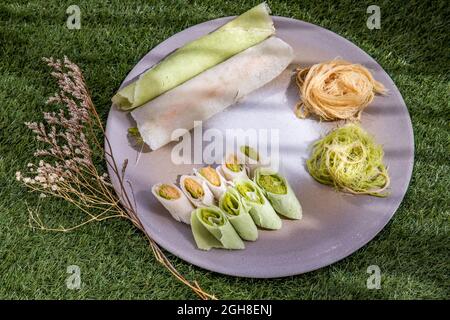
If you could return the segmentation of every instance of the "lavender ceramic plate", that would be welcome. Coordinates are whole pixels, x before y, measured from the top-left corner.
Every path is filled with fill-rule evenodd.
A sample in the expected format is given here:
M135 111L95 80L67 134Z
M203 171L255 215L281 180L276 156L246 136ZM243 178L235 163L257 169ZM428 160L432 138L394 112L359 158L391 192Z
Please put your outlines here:
M337 123L322 123L312 120L298 120L293 113L293 107L298 99L295 84L291 82L289 71L235 105L205 122L202 130L216 128L222 131L229 128L254 128L280 130L280 170L287 177L303 206L303 219L299 221L283 220L283 228L275 232L260 230L259 239L254 243L246 242L246 250L234 251L214 249L208 252L197 249L189 227L173 220L151 194L150 186L158 182L176 182L179 175L192 172L194 165L173 165L170 155L174 142L154 152L143 152L138 158L138 151L130 145L126 131L135 124L128 115L111 108L108 120L106 133L110 140L117 161L120 165L127 158L129 162L126 177L133 185L139 215L147 232L165 249L186 261L202 268L229 275L260 278L280 277L304 273L329 265L353 253L375 237L389 221L399 206L406 192L410 180L413 164L413 133L409 115L400 93L391 79L375 60L349 41L323 28L297 20L274 16L277 35L292 46L295 52L294 64L309 65L337 57L365 65L373 71L375 78L383 83L389 90L389 96L376 98L363 114L362 125L369 132L384 146L385 158L392 180L390 197L384 199L367 196L354 196L336 192L331 188L315 182L305 170L305 160L308 156L310 144L334 127ZM122 86L183 44L211 31L228 21L229 17L206 22L187 29L171 37L150 51L129 73Z

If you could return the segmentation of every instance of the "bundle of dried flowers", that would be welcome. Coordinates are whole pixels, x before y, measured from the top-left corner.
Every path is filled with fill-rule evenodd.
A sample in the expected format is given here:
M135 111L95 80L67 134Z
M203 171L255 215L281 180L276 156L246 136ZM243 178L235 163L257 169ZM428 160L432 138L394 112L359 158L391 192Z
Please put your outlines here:
M100 118L93 104L80 68L66 57L62 60L50 58L42 59L54 70L50 73L57 81L60 90L46 102L57 106L57 112L44 112L44 123L27 122L26 126L33 131L37 140L45 147L36 151L33 155L40 160L36 164L32 163L27 164L27 173L16 172L16 179L22 182L30 189L39 193L40 197L53 196L63 199L73 204L86 214L86 220L74 226L54 228L45 225L37 212L29 210L31 226L38 229L65 232L76 229L90 222L101 221L112 218L126 218L145 234L156 259L163 265L180 281L189 287L202 299L215 299L215 297L203 291L196 281L188 281L177 271L159 247L145 230L137 214L131 185L125 178L127 161L120 169L115 160L112 149L108 139L104 134L104 128ZM112 186L109 175L103 172L95 163L100 163L104 160L110 168L121 189L118 195ZM105 137L105 146L99 142L97 136Z

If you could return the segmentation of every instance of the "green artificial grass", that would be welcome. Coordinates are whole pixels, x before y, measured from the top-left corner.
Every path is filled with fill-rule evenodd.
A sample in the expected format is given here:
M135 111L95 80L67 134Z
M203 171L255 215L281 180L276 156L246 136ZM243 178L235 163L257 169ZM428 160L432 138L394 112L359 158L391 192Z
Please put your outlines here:
M73 1L7 1L0 2L0 285L0 299L188 299L196 297L189 289L176 281L154 258L144 236L126 221L116 220L91 224L71 233L51 233L29 229L27 208L36 206L37 195L28 193L14 178L15 171L23 169L31 159L35 146L33 136L23 123L30 120L40 120L46 98L54 93L55 87L41 56L61 57L65 54L82 68L93 96L93 100L105 122L110 106L110 99L127 73L150 49L173 34L197 23L220 17L238 14L255 5L258 1L211 0L205 1L137 1L132 3L117 0L74 1L81 8L81 30L69 30L66 26L66 9ZM248 299L253 298L276 299L378 299L449 298L449 271L450 107L450 45L449 7L447 1L337 1L323 2L302 0L300 1L268 1L275 15L293 17L325 27L349 39L376 59L390 75L400 90L411 114L415 137L415 166L409 190L401 206L387 227L370 243L347 258L331 266L303 275L271 280L257 280L229 277L205 271L169 255L176 268L188 278L198 280L204 289L222 298ZM42 202L41 212L48 223L69 225L82 214L66 203L48 198ZM81 290L70 290L66 288L67 265L80 265L82 285ZM381 30L370 30L366 27L367 7L375 3L381 7ZM367 290L368 265L379 265L382 272L381 290Z

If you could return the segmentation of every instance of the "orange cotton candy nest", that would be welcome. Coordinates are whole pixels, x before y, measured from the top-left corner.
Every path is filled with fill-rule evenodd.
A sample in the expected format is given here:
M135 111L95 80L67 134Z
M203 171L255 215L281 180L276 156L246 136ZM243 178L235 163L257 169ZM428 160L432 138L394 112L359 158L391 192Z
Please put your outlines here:
M367 105L371 103L376 93L381 94L387 93L385 87L379 82L375 80L367 68L359 64L353 64L344 60L336 59L327 62L316 64L308 68L298 68L296 80L301 98L296 107L296 115L300 118L305 118L311 114L315 114L323 120L328 121L348 119L353 120L359 120L362 112Z

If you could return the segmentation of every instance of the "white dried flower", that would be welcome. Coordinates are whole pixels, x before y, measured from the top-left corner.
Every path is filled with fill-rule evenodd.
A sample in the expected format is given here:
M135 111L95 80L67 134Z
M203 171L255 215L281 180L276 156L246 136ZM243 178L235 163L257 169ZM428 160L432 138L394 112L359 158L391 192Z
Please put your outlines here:
M49 182L53 183L52 182L56 181L57 177L58 176L54 173L50 173L48 177Z

